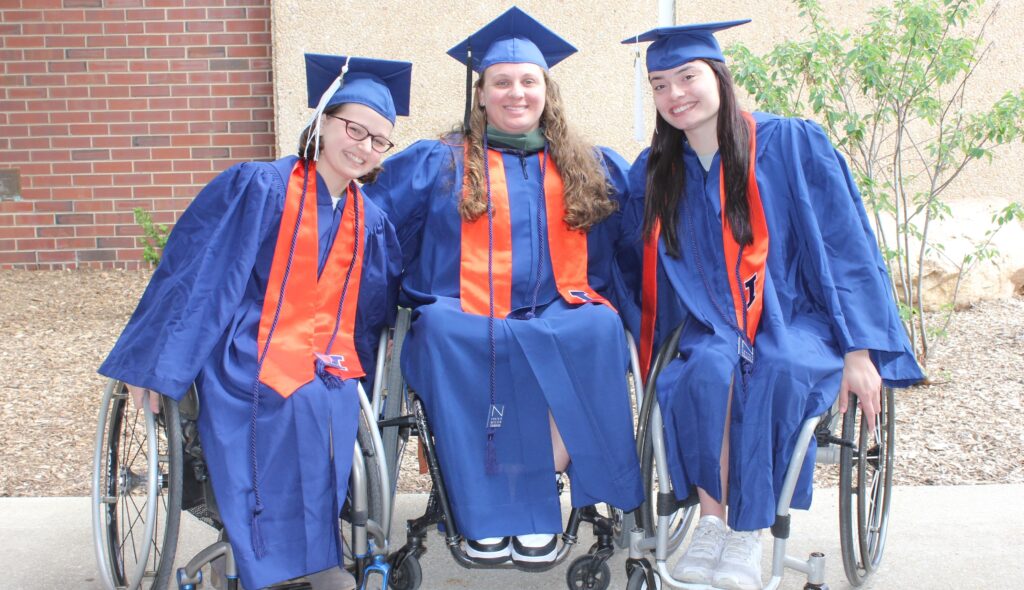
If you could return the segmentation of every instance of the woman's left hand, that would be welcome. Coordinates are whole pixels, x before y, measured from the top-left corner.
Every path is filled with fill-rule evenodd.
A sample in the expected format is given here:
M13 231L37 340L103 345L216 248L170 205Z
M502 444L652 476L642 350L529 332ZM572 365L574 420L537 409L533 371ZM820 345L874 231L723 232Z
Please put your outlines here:
M880 376L871 359L867 350L856 350L846 354L844 358L844 365L841 385L839 393L839 410L844 413L847 409L851 392L856 394L870 432L874 432L876 421L876 417L880 411L880 392L882 384Z

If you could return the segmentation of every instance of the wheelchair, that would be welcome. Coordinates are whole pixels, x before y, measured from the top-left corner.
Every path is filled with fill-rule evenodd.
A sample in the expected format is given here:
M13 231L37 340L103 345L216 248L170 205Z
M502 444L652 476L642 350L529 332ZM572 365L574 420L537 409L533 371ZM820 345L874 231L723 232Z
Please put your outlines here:
M106 384L101 404L95 442L91 503L94 547L102 583L108 590L165 589L174 577L178 590L195 590L204 584L204 570L223 578L224 587L235 590L240 587L236 565L218 513L198 435L197 420L200 401L193 387L180 403L161 395L160 412L154 415L144 399L144 411L137 411L132 405L126 384L111 379ZM361 411L347 498L340 519L345 554L345 565L356 577L358 588L365 588L372 577L381 579L373 584L386 588L392 575L409 575L403 571L395 572L388 560L387 530L391 525L390 475L383 459L385 452L373 408L380 405L385 354L378 355L372 402L359 385ZM218 540L202 550L181 568L174 568L183 509L218 532ZM310 587L301 581L274 585L274 590L299 590ZM379 352L386 350L386 338L380 339Z
M776 519L771 531L774 541L770 581L762 588L774 590L780 586L786 567L806 575L804 590L827 590L824 553L814 551L806 560L786 555L786 547L790 532L790 503L811 438L815 438L817 449L815 460L817 464L839 464L839 494L840 546L846 576L851 585L860 587L879 566L885 546L892 493L893 446L895 430L893 389L886 387L883 391L875 432L870 434L855 405L851 403L844 415L837 412L838 402L823 415L807 419L802 423L776 508ZM631 533L626 569L628 590L667 588L703 589L709 586L679 582L672 578L668 558L680 547L698 510L696 493L677 501L668 471L662 419L655 389L656 377L674 356L683 329L680 325L662 345L653 362L644 393L637 438L646 500L639 510L638 525ZM654 566L646 556L652 553L654 557Z
M624 548L628 543L630 530L634 525L634 515L609 506L590 506L571 509L554 561L535 564L517 564L511 561L499 564L486 564L475 561L465 551L446 490L435 446L435 441L423 403L405 383L399 367L403 342L410 325L411 310L400 308L390 351L391 359L380 425L391 473L397 476L403 450L411 436L418 438L431 483L426 509L421 516L406 522L406 543L392 554L391 562L394 569L391 579L392 590L415 590L421 583L418 560L427 551L426 540L429 531L436 529L443 535L445 544L457 564L468 569L516 569L529 572L547 571L565 562L579 540L579 529L582 522L591 524L596 540L587 553L574 559L567 569L566 579L569 589L606 590L610 584L611 573L607 562L617 548ZM639 409L642 388L637 353L631 336L627 331L626 335L630 354L630 374L627 380L635 409Z

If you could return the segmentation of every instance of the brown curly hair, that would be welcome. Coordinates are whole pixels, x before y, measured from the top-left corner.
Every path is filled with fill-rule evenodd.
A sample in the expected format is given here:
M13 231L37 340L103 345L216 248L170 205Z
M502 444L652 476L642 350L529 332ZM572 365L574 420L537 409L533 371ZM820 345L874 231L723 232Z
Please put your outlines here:
M545 106L540 119L540 124L548 142L551 156L556 163L563 181L566 212L564 220L571 228L586 231L615 212L619 204L611 198L612 188L605 175L598 150L581 138L569 127L558 87L545 70L543 74L546 87ZM486 193L484 169L483 138L487 122L484 107L479 104L479 97L486 72L476 81L469 129L463 131L466 148L466 177L463 194L458 206L461 217L469 222L477 219L486 212Z

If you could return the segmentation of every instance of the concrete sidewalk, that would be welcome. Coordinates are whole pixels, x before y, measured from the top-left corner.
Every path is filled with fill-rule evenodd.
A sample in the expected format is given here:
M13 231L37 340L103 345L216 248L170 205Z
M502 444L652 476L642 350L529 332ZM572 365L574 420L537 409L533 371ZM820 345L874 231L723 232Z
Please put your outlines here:
M888 542L882 568L862 589L960 589L964 588L1013 589L1024 587L1024 484L945 487L900 487L895 490ZM77 589L100 590L92 543L89 498L0 498L0 570L4 573L0 588L7 590ZM466 570L456 565L449 555L439 534L428 537L428 551L422 558L424 589L465 588L524 590L566 588L565 575L570 560L583 553L592 541L588 532L566 562L543 575L511 571ZM789 554L803 558L812 550L824 551L827 557L827 580L833 590L850 589L843 572L838 536L838 513L835 490L818 490L812 510L794 512ZM188 516L184 524L178 554L187 558L213 539L212 530ZM421 515L426 495L403 495L398 498L393 543L404 543L404 520ZM611 589L625 588L624 550L610 560L613 574ZM788 572L782 588L800 590L804 582L796 572ZM766 571L771 550L771 536L764 537Z

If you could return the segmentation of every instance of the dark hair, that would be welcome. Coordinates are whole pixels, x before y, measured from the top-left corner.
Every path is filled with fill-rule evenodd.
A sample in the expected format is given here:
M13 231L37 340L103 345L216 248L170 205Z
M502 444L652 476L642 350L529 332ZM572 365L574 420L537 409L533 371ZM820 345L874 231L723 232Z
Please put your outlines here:
M701 60L708 65L716 76L720 99L716 129L726 188L725 211L733 236L739 245L748 245L753 241L747 192L749 157L749 130L737 102L730 72L723 62ZM656 123L647 164L646 197L644 216L644 237L650 237L656 221L660 221L661 231L667 252L674 257L680 256L679 231L676 222L681 199L685 199L685 169L683 165L683 143L686 135L656 114Z
M297 150L298 157L302 160L306 159L306 151L305 147L310 134L312 125L304 128L300 135ZM382 166L377 166L361 177L357 179L361 184L373 183L382 170ZM346 103L340 103L326 108L323 113L325 115L331 115L338 112ZM319 139L320 147L324 146L324 139L322 134Z

